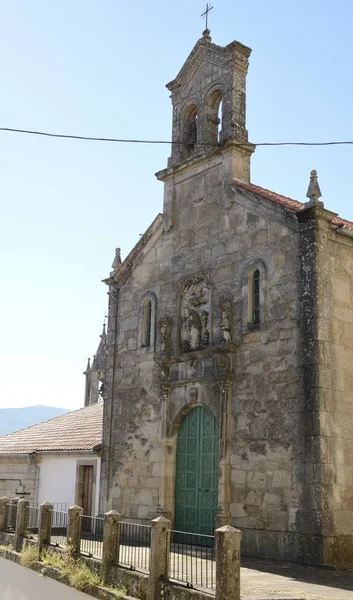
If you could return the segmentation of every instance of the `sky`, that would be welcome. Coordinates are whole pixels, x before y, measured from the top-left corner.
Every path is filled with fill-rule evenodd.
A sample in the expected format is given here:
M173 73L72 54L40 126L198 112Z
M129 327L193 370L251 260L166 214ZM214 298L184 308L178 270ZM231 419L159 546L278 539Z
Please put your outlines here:
M165 145L133 145L52 139L0 131L0 341L0 408L43 404L74 409L83 406L85 365L97 348L107 305L107 287L101 280L109 275L116 247L121 247L123 259L162 208L163 186L153 175L166 166L170 148ZM0 126L88 136L170 140L171 131L171 104L165 85L176 76L203 30L204 0L129 0L62 0L56 3L45 0L0 0L1 35L0 40ZM250 142L353 140L353 120L352 115L353 3L346 0L246 0L214 0L209 24L214 42L224 46L235 39L252 48L247 87L247 125ZM325 207L353 220L351 189L353 146L327 147L259 147L252 159L252 182L304 202L311 169L317 169Z

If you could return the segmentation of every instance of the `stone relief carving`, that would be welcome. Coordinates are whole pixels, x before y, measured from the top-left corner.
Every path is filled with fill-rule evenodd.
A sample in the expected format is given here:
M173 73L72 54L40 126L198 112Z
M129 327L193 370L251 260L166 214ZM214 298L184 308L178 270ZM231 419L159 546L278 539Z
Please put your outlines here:
M195 387L190 387L188 391L188 401L191 403L195 403L198 399L198 389Z
M230 301L224 301L220 303L220 308L222 309L221 326L221 343L232 343L232 305Z
M163 354L170 354L171 348L171 339L172 323L172 319L169 317L162 317L159 322L161 335L161 350Z
M181 306L181 341L183 352L189 352L193 350L199 350L208 346L210 341L209 325L210 307L210 291L202 276L195 276L184 283Z

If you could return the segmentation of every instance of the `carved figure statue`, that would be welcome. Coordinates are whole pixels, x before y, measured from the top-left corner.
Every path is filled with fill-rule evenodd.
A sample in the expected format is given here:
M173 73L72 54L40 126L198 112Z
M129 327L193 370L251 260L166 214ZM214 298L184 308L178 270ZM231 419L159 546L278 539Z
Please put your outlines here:
M202 346L204 347L209 345L209 341L210 335L207 327L208 325L208 314L206 311L202 311L201 313L202 333Z
M161 347L162 353L169 354L171 349L171 332L172 322L169 317L162 317L159 322L161 335Z
M208 286L206 285L202 276L196 276L185 282L181 307L181 337L182 347L185 352L202 349L209 344L210 335L207 327L209 318L210 304L209 300L210 292Z
M220 304L222 309L221 328L221 343L232 343L231 322L231 303L227 301Z
M201 337L202 325L201 321L200 316L196 310L190 309L187 318L187 327L189 334L189 340L190 349L193 350L200 348L201 342Z

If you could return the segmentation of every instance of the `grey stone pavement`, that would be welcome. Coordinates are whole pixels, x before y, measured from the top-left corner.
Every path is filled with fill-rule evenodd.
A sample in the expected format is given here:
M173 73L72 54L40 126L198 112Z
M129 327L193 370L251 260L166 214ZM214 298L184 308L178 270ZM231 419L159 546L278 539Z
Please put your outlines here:
M251 559L244 559L241 574L241 596L243 600L353 600L353 571L344 571L340 572L295 564Z

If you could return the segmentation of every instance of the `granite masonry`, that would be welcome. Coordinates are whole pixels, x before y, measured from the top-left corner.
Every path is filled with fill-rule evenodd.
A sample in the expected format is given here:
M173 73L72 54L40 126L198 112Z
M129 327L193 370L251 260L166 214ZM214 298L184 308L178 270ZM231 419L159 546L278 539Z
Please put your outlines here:
M130 521L145 523L159 515L170 518L177 530L212 534L216 526L233 525L243 532L242 551L252 555L284 558L329 565L353 565L353 226L322 206L316 172L312 170L307 203L298 202L250 184L250 157L256 147L248 142L245 119L246 79L250 49L235 41L224 48L214 44L207 29L196 45L176 78L168 84L173 106L173 145L168 167L156 175L164 184L164 208L122 263L118 249L110 275L105 281L110 290L103 397L104 403L101 496L101 512L114 509Z

